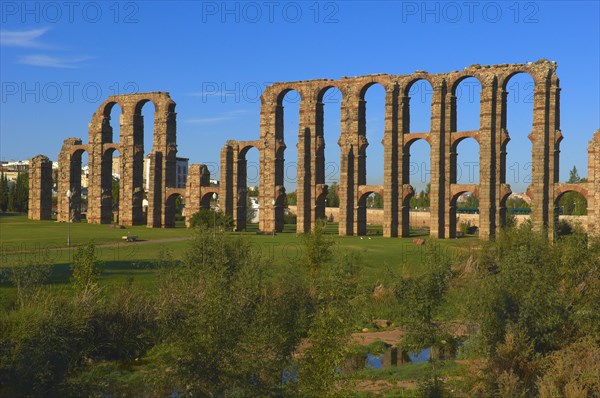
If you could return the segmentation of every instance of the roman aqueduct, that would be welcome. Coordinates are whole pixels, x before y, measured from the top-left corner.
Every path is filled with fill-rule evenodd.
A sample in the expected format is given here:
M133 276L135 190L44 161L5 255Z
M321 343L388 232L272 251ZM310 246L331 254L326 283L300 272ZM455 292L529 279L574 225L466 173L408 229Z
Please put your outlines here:
M260 137L254 141L227 141L221 151L220 187L211 186L208 168L203 165L191 165L185 189L175 188L176 124L175 104L168 93L158 92L111 96L96 110L90 124L87 144L78 138L66 138L59 156L58 221L66 221L69 216L69 204L64 192L72 191L71 206L76 212L80 201L82 153L87 151L90 169L87 218L89 223L111 223L112 153L117 150L121 156L119 224L154 227L174 227L174 197L184 196L187 216L210 205L211 196L218 192L221 209L233 217L237 231L246 228L246 195L247 151L256 147L260 155L259 207L260 211L259 229L263 231L282 231L285 205L284 166L286 145L283 124L284 114L283 97L293 89L301 96L297 150L297 232L309 232L317 219L325 217L326 198L323 111L323 98L328 89L337 88L342 94L340 128L339 235L362 235L366 233L367 197L374 192L383 195L384 237L409 236L409 202L414 193L409 171L410 147L418 140L425 140L431 147L430 235L439 238L456 237L457 197L468 191L479 198L479 237L487 240L505 223L506 201L512 191L506 183L506 147L510 137L507 128L507 81L517 73L528 73L534 81L533 122L529 138L532 144L532 181L527 191L532 201L531 221L536 228L547 227L551 234L558 219L558 201L564 193L576 190L588 200L588 231L598 231L600 226L600 130L596 131L588 147L588 181L580 184L559 184L560 126L560 89L556 63L542 60L533 63L485 66L473 65L461 71L439 74L423 72L407 75L380 74L331 80L323 79L272 84L261 94ZM370 144L366 134L366 90L376 83L385 88L385 109L383 185L366 185L366 148ZM51 184L47 183L49 159L39 156L32 160L30 171L30 219L48 219L51 207ZM462 80L474 77L480 82L480 129L473 131L457 131L457 88ZM430 131L410 133L410 89L418 80L426 80L433 88ZM466 138L474 138L479 145L480 178L478 184L457 184L457 145ZM153 145L151 149L147 216L143 212L144 189L143 185L144 139L142 108L149 101L155 106ZM109 112L116 103L122 110L119 142L114 142Z

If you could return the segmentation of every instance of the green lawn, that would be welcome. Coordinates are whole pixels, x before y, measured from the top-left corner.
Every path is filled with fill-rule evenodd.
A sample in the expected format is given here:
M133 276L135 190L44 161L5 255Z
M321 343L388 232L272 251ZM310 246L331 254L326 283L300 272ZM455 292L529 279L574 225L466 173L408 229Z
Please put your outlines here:
M54 267L48 283L58 287L69 282L71 260L76 247L92 240L96 243L99 256L104 263L103 282L110 285L133 279L135 284L154 286L156 272L152 265L162 249L170 249L176 259L182 259L194 230L184 228L181 222L177 228L165 229L137 226L119 229L106 225L75 223L70 224L71 247L67 248L67 224L53 221L31 221L24 215L0 215L0 268L39 263L48 264ZM359 237L337 237L337 224L330 224L326 230L336 238L336 252L341 253L355 252L360 254L362 259L361 284L373 286L399 274L412 274L418 272L422 257L423 247L412 244L412 238L385 238L381 236L381 226L369 226L369 236ZM300 263L303 248L299 236L295 232L295 225L286 225L284 231L274 235L257 235L257 225L250 225L247 232L231 233L249 239L273 264L275 274L283 264ZM471 237L455 240L439 240L440 248L453 257L478 245L477 238ZM10 284L0 277L0 306L10 300L14 292ZM121 239L125 235L138 235L140 242L128 243Z

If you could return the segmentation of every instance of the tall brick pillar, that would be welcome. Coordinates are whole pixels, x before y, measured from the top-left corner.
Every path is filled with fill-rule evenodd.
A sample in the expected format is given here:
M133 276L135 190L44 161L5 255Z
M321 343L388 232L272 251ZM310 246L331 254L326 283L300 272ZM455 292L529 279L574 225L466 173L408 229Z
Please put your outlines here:
M348 87L344 93L342 101L341 112L341 134L338 143L340 147L340 183L338 192L340 201L339 208L339 235L346 236L350 236L354 234L355 218L355 200L357 181L357 165L356 158L358 154L358 139L356 138L359 124L358 94L354 92L353 87Z
M37 155L30 160L29 169L29 191L28 218L32 220L47 220L51 219L52 211L52 163L49 158L43 155Z
M549 221L553 208L553 189L551 194L549 190L551 188L549 164L550 131L549 118L547 110L552 107L550 99L550 92L551 90L549 78L546 71L542 68L534 78L535 83L534 96L533 124L530 139L532 142L532 181L530 187L533 194L533 198L531 218L534 228L540 230L549 226Z
M398 185L399 167L400 167L398 142L399 140L398 115L398 86L395 84L386 88L385 113L385 122L383 143L384 147L384 180L383 189L384 212L383 237L398 237L398 215L400 194Z
M507 146L510 139L509 135L506 129L506 116L507 92L501 83L497 81L496 101L492 103L494 106L492 113L495 118L495 146L497 153L497 158L496 163L498 167L496 171L496 178L498 182L496 187L497 191L495 200L498 207L498 211L495 218L496 225L501 228L505 227L507 214L506 203L508 196L503 195L503 190L510 191L506 182L506 170Z
M210 187L210 173L207 167L203 164L190 164L189 167L186 185L185 197L186 209L186 226L190 228L190 218L202 208L203 189Z
M236 212L235 207L236 201L235 194L237 189L235 163L236 152L234 148L235 141L229 141L221 148L220 163L220 201L224 214L235 217Z
M593 138L588 145L588 199L588 231L593 235L600 236L600 128L594 134Z
M152 151L147 157L149 162L148 191L147 228L160 228L162 223L162 210L161 183L163 179L162 172L163 174L163 157L161 152Z
M64 140L58 159L58 195L57 200L58 214L57 219L60 223L68 221L69 206L71 210L71 218L78 221L81 211L81 183L82 153L88 147L83 145L81 138L69 138ZM90 192L91 172L88 181L88 216L90 213ZM70 189L71 192L70 207L67 193Z
M269 232L275 230L275 214L274 207L272 203L276 198L276 187L279 181L283 182L283 155L278 153L279 142L283 143L283 138L279 136L279 132L283 133L283 107L277 103L277 98L270 98L271 91L267 89L261 98L262 102L261 109L260 133L263 146L260 156L261 172L259 188L260 192L259 199L260 214L259 219L259 227L261 231Z
M163 101L158 105L156 105L156 110L154 118L154 133L153 150L161 153L163 160L161 166L162 170L162 174L160 182L160 187L155 187L158 191L153 194L160 195L162 218L162 224L165 225L165 214L175 211L171 208L174 204L167 201L167 189L170 187L176 187L176 158L177 154L176 133L176 114L174 110L175 104L169 97L167 101Z
M236 188L234 191L235 197L234 201L236 204L236 210L234 214L234 221L236 226L236 230L242 231L246 229L247 213L247 198L248 194L247 189L247 159L238 152L238 157L236 162L234 163L236 167L235 173L236 177Z
M437 79L434 83L433 88L431 116L431 129L430 133L431 155L431 168L430 181L431 185L430 198L430 236L437 238L444 238L444 232L446 209L445 197L446 183L445 166L447 149L446 124L445 114L446 112L445 102L447 94L446 83L441 79Z
M110 108L108 105L104 108L101 106L95 113L89 126L88 144L89 148L88 155L89 176L88 181L88 210L87 217L88 223L100 224L101 223L110 223L112 219L112 155L113 151L103 149L105 144L113 143L113 129L110 124Z
M479 149L480 153L479 160L480 164L479 171L480 175L479 182L479 237L486 240L495 234L496 228L496 214L499 207L499 199L498 195L499 189L497 175L499 169L496 142L494 114L497 87L496 82L492 75L480 82L482 86L480 97L480 117L479 140Z
M299 111L299 126L297 150L298 155L297 164L297 186L296 190L297 198L297 233L305 233L309 232L314 224L315 218L316 199L315 194L315 183L316 159L315 155L316 147L316 120L318 109L318 104L315 93L311 92L303 95ZM322 103L321 105L321 115L322 113Z
M452 185L457 183L457 145L459 144L452 141L452 133L456 131L457 127L456 108L456 97L450 89L446 91L442 101L443 112L440 136L440 159L443 159L443 166L440 183L442 197L442 201L444 208L442 226L444 224L443 237L447 239L456 237L456 204L453 198L453 194ZM444 81L444 86L448 88L448 83ZM432 173L435 166L432 160ZM434 106L432 101L432 107Z
M124 109L121 116L119 161L120 167L119 173L120 179L119 212L119 218L118 223L122 225L135 225L136 216L134 196L136 195L137 181L141 178L137 174L143 172L136 165L140 150L140 145L143 159L143 142L136 142L135 131L143 127L143 117L134 113L133 105Z
M554 200L555 185L559 183L559 172L560 144L563 138L560 128L560 93L559 80L556 74L556 64L550 63L549 68L551 74L549 81L550 85L547 98L548 104L546 110L548 130L547 153L547 164L548 174L546 187L548 200L548 234L550 239L554 239L555 229L558 219L559 210L558 205Z
M399 145L398 153L399 157L398 164L398 181L400 200L398 211L398 220L401 230L401 237L410 237L410 197L404 195L409 192L408 187L410 183L410 144L406 144L406 140L410 131L410 97L407 95L409 90L408 88L402 86L403 94L399 101L399 109L398 124L400 127Z

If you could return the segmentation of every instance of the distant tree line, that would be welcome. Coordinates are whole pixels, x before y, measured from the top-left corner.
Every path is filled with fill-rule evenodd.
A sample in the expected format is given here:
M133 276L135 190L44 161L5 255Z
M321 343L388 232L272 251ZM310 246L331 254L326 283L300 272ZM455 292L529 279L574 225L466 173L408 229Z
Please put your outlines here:
M9 211L10 212L27 212L28 210L29 188L28 173L19 173L14 184L10 184L6 176L3 172L0 176L0 210L3 212Z

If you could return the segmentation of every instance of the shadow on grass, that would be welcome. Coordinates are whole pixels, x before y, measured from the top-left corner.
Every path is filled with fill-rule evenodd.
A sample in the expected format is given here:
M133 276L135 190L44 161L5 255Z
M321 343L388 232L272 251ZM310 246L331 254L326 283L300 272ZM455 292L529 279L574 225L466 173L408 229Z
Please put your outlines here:
M158 268L158 264L154 261L145 261L144 260L135 262L129 261L107 261L102 263L103 273L104 278L117 275L132 276L130 277L138 276L141 274L145 274ZM53 266L52 272L45 284L66 284L70 283L71 271L71 264L57 264Z

